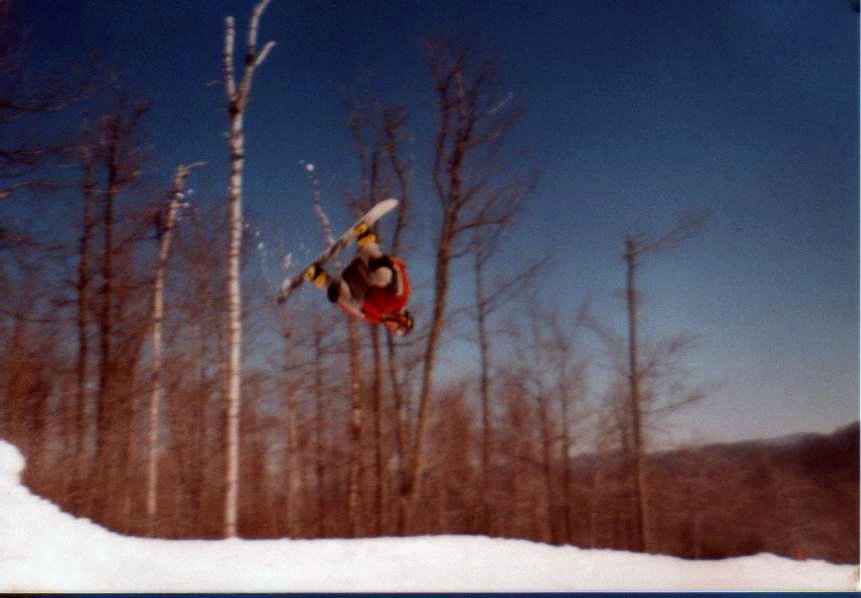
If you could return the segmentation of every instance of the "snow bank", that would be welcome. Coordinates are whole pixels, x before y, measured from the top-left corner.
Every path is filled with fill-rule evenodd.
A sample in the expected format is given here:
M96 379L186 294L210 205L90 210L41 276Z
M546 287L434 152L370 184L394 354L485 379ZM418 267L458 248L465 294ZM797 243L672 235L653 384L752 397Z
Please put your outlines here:
M688 561L672 557L549 546L530 542L471 536L448 536L362 540L176 541L132 538L114 534L87 521L61 512L55 505L30 493L19 481L24 462L16 448L0 440L0 592L322 592L615 591L648 590L858 590L858 567L815 561L799 562L767 554L719 561Z

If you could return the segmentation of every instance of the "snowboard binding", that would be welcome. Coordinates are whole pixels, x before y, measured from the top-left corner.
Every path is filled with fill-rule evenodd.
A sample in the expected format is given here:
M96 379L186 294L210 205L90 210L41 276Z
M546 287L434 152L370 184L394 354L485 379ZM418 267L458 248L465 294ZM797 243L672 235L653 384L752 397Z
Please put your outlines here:
M324 288L328 283L330 278L328 274L320 265L315 263L308 267L303 274L303 279L307 282L312 282L319 288Z

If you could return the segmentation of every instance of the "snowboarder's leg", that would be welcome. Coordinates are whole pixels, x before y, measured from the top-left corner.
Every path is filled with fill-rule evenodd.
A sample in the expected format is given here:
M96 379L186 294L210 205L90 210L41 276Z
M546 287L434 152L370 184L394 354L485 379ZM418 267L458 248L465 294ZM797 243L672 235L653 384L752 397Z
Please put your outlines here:
M376 236L370 232L366 232L358 238L359 248L359 255L355 258L342 271L339 279L326 279L327 296L330 302L342 304L355 311L360 311L367 291L373 286L380 287L385 287L393 280L393 267L390 259L382 253L376 241Z
M337 303L342 293L348 293L349 291L347 287L342 290L342 285L345 285L341 279L330 281L327 291L327 297L329 301L333 303Z
M359 253L359 257L367 267L367 274L366 272L367 283L372 286L385 287L391 283L393 275L393 265L390 258L383 254L377 242L374 234L370 233L363 237L360 237L359 242L360 246Z
M351 291L350 287L344 279L334 279L330 281L326 290L329 301L339 305L352 315L358 317L362 317L362 299L355 296Z
M384 255L378 244L376 234L369 232L357 239L359 247L359 256L366 264L370 264L371 261Z
M352 312L360 313L365 292L368 287L366 270L367 266L357 257L341 273L341 277L335 278L327 275L325 282L326 293L330 302L342 305Z
M372 285L383 288L387 287L394 282L394 266L391 259L385 254L380 256L369 259L370 279Z
M342 271L341 278L349 287L349 293L359 301L363 299L366 292L371 283L370 276L370 271L365 261L360 257L356 258Z

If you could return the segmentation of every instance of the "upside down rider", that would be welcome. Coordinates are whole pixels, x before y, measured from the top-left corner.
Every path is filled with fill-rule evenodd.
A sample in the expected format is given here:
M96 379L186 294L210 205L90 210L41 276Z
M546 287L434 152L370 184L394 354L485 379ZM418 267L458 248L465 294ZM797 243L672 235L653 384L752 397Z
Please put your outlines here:
M334 278L322 267L312 274L313 283L319 288L326 290L329 301L336 304L347 314L374 324L382 324L397 336L403 336L413 329L413 319L406 307L410 294L410 284L405 263L399 258L386 255L381 251L374 233L368 229L357 238L358 254L341 272L339 277Z

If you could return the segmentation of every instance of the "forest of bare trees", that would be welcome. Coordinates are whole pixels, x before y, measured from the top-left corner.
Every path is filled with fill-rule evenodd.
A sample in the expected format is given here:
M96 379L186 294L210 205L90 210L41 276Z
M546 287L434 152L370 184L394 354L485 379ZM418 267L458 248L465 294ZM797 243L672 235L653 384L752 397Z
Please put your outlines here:
M254 6L245 32L229 17L222 35L228 172L219 173L189 154L169 181L146 176L148 102L129 97L115 77L94 74L63 86L26 75L28 66L10 4L0 0L0 338L6 349L0 363L0 438L17 446L27 458L26 485L68 511L123 533L171 538L305 538L464 533L710 558L763 551L841 561L857 560L857 427L822 449L842 465L822 470L805 465L805 453L700 449L657 454L650 445L650 425L705 397L676 370L690 337L638 338L638 277L700 226L691 218L656 236L619 239L626 305L619 310L620 330L596 319L585 304L573 314L522 291L551 264L544 255L507 269L500 251L539 179L506 163L505 146L515 132L520 108L506 100L499 66L458 38L440 37L425 42L428 94L434 98L434 131L414 131L408 109L366 96L345 98L344 124L357 155L350 190L341 198L324 198L310 168L307 210L318 216L320 247L335 235L326 211L345 207L354 215L386 196L400 198L398 211L381 224L386 251L408 255L416 250L406 242L420 201L432 207L432 288L415 292L424 317L403 340L344 315L312 292L279 308L259 266L242 205L246 137L242 119L254 110L251 87L266 85L265 58L282 47L257 43L268 0ZM475 345L476 368L453 380L439 374L455 330ZM71 137L22 136L60 113L76 124ZM469 272L472 306L457 311L449 301L456 270ZM223 200L188 195L196 176L223 179ZM612 363L608 389L591 388L589 373L597 353ZM58 205L70 216L45 223L27 218ZM426 144L430 163L420 165L408 141ZM276 331L264 359L255 334ZM518 318L508 318L506 306L520 305Z

